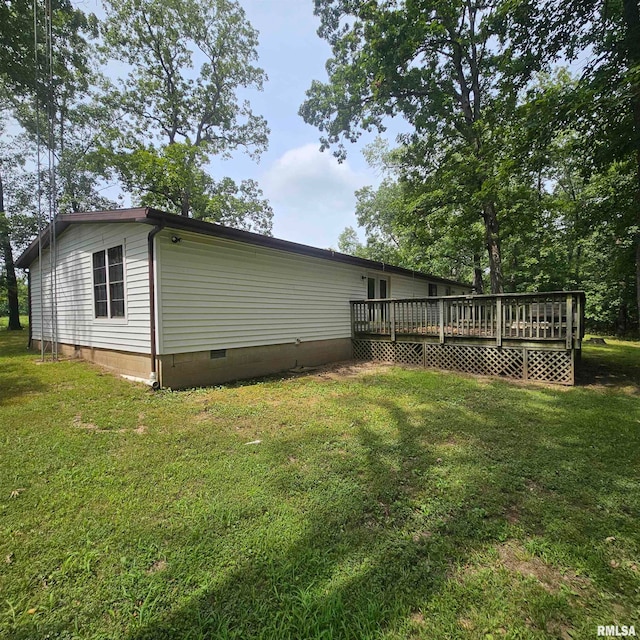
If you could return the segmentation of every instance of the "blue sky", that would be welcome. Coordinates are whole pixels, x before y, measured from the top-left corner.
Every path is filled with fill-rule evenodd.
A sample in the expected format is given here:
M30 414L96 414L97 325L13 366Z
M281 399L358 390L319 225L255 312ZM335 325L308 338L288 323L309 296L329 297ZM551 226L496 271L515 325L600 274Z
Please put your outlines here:
M315 34L320 21L313 14L313 0L240 0L249 20L260 33L259 62L270 78L264 89L250 98L255 110L266 118L271 130L269 150L257 165L248 159L239 157L222 165L221 169L235 179L250 177L258 181L274 210L274 236L322 247L337 247L337 237L346 226L357 227L354 211L355 203L354 191L363 186L376 183L380 180L367 165L361 152L365 144L373 140L372 134L363 138L361 143L350 146L346 163L339 164L330 152L319 152L319 131L304 122L297 112L312 81L326 79L325 63L330 54L330 47Z
M297 112L313 79L326 80L325 63L330 54L329 46L315 34L320 21L313 15L313 0L240 0L250 22L259 32L258 64L265 70L269 78L263 92L251 92L248 96L255 112L265 117L271 130L269 148L257 163L239 152L230 160L212 159L211 172L214 177L230 176L237 181L248 178L257 180L274 211L274 236L323 248L337 248L337 237L347 225L356 228L354 191L362 186L379 183L379 177L367 166L361 151L375 136L367 134L358 144L349 145L347 161L339 164L329 151L319 152L319 131L303 122ZM102 13L100 0L77 0L74 4L86 12ZM396 133L388 133L393 142Z

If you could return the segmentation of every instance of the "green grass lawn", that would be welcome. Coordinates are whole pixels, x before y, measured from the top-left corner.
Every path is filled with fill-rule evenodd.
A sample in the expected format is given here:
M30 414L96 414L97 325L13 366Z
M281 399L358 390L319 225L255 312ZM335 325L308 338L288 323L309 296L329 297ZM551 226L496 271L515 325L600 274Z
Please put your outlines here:
M597 638L597 625L633 625L640 635L640 398L639 392L640 343L614 341L585 348L585 385L569 389L519 384L440 373L384 367L332 372L186 392L153 392L76 361L38 364L37 354L25 352L26 334L0 331L0 637L4 639L104 639L227 638L300 639Z

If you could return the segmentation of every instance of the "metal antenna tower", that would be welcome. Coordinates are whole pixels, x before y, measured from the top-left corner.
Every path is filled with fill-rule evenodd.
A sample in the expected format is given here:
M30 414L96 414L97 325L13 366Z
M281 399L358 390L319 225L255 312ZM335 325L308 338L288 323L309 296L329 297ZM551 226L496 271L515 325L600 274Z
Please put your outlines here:
M41 152L42 138L40 124L40 85L38 23L38 0L33 0L34 28L35 100L36 117L38 190L37 199L38 223L40 322L40 336L41 358L44 362L47 346L45 338L48 337L53 361L58 359L57 319L57 250L55 228L56 206L55 144L54 68L53 45L53 20L51 0L46 0L45 11L45 59L48 68L47 81L44 92L48 124L47 148L48 152L48 222L49 244L49 270L48 287L44 272L43 249L42 243L44 230L42 206L42 156ZM49 304L50 331L48 336L45 331L45 303Z

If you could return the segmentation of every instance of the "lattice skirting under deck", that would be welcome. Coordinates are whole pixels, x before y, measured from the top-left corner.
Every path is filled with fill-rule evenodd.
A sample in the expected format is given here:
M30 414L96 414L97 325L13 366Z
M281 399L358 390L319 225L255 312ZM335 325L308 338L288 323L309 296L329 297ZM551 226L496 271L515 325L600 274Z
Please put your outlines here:
M475 346L450 344L414 343L353 339L353 352L355 360L369 360L422 366L439 369L458 371L480 375L500 376L517 379L536 380L568 385L574 384L574 361L573 352L569 350L558 351L537 349L487 346Z
M424 352L422 343L414 343L383 341L353 340L353 349L354 359L359 360L367 360L408 364L420 366L424 366Z

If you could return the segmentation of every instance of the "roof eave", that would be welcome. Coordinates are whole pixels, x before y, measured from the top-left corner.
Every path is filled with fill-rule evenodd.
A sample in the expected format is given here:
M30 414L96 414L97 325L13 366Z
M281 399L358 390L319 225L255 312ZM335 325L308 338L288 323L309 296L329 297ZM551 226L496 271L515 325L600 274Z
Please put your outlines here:
M284 240L164 212L153 208L145 207L84 213L62 214L55 218L55 233L56 237L65 231L70 224L124 222L130 223L161 224L166 227L257 245L301 255L359 266L365 269L394 273L442 284L471 288L470 284L439 277L421 272L324 249ZM27 269L37 257L40 243L43 249L49 245L49 234L50 224L46 229L31 244L16 261L16 267Z

